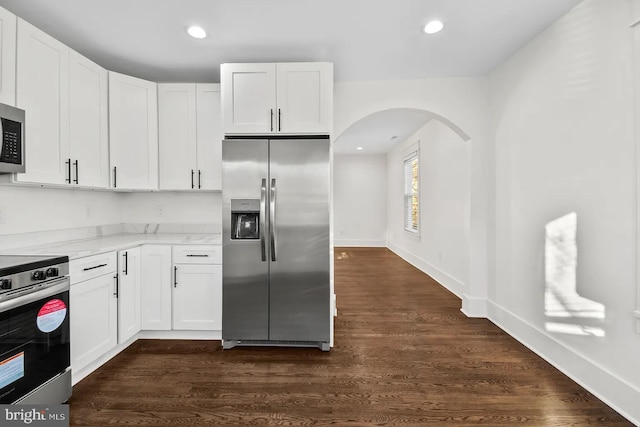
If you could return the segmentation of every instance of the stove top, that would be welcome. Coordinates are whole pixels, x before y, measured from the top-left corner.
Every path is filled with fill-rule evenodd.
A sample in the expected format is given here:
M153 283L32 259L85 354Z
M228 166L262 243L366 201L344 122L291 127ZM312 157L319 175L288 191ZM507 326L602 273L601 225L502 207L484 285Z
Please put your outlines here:
M11 275L32 270L56 265L66 263L69 261L67 256L61 256L25 255L0 255L0 277Z

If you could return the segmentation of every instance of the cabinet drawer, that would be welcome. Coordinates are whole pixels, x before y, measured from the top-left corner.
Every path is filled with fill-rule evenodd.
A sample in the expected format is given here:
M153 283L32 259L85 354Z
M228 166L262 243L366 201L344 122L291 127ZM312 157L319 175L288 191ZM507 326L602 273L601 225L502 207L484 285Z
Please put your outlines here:
M117 268L117 258L115 252L108 252L108 253L82 258L70 261L70 280L72 285L81 282L110 273L115 273Z
M173 263L175 264L179 263L184 264L222 264L222 246L192 245L194 246L173 246Z

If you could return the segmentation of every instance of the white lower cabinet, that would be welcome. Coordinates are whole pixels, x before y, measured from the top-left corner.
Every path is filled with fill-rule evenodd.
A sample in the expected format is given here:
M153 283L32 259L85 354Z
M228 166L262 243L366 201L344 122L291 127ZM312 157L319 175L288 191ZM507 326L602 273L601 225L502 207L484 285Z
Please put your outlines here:
M118 292L118 343L121 344L128 340L140 331L141 325L140 295L141 281L141 250L139 246L135 248L119 251L118 256L119 281Z
M166 331L171 330L172 326L171 318L172 292L171 272L172 265L171 260L172 250L171 246L157 245L145 245L141 247L142 257L141 261L142 267L141 300L141 330L157 330Z
M144 245L142 249L141 321L141 330L146 331L221 331L222 307L222 280L221 247L208 245L171 246L155 245Z
M221 330L222 310L222 271L221 246L209 245L174 246L149 244L129 249L72 260L70 264L71 289L70 294L71 363L75 383L124 348L137 335L144 337L145 331L163 331L150 337L157 338L193 338L193 331L210 338Z
M174 264L173 310L173 330L221 330L221 299L222 265L190 264Z
M70 307L71 359L72 372L76 373L112 349L117 345L117 305L116 258L115 252L108 254L71 261L70 269L71 273Z

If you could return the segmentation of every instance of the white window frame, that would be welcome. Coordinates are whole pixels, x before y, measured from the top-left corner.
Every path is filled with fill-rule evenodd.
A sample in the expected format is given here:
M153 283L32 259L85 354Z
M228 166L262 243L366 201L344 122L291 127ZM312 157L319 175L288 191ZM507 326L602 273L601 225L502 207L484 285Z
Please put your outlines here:
M413 235L420 236L420 214L421 210L420 191L420 158L419 141L409 148L403 160L403 227L405 231ZM417 187L414 191L413 185L412 168L410 165L414 160L417 164ZM417 198L417 207L416 218L413 218L412 209L409 207L413 204L413 197Z

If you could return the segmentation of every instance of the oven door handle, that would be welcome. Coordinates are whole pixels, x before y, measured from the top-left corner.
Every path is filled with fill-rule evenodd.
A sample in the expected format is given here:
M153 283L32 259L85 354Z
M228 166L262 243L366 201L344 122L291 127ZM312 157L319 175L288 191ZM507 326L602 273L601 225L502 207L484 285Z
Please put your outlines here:
M40 300L59 293L70 290L70 281L68 277L64 277L48 283L49 286L23 295L6 301L0 302L0 313L4 312L23 305Z

